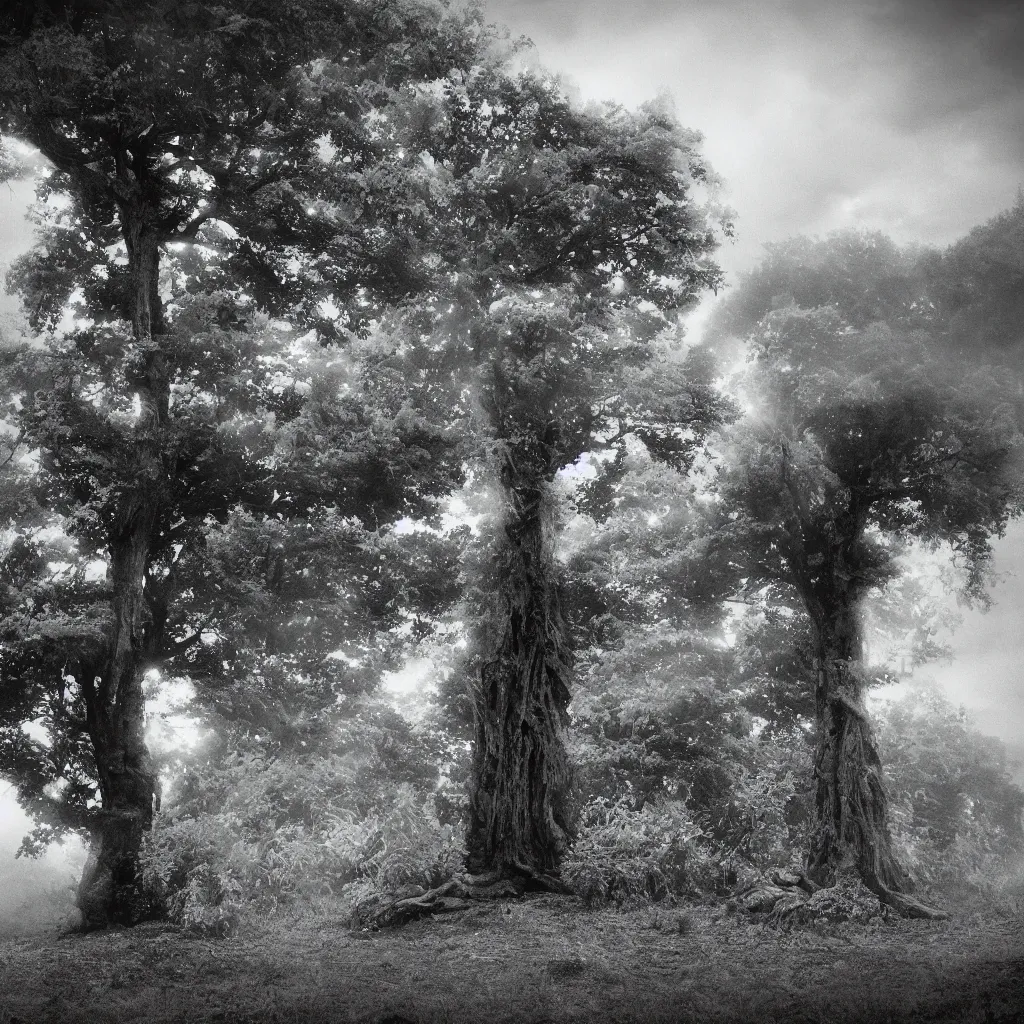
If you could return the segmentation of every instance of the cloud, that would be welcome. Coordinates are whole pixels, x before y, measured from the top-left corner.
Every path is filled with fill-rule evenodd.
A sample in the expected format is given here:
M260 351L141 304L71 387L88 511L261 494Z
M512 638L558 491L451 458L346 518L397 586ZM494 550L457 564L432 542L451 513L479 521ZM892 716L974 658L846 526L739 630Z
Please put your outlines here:
M1018 2L939 0L801 0L700 2L644 0L627 5L609 0L492 0L490 14L535 39L542 63L569 74L585 97L608 97L633 105L666 90L675 97L680 119L705 133L707 156L727 181L730 202L739 210L740 243L720 255L727 269L742 269L758 259L763 241L851 226L886 230L899 240L945 244L1010 204L1024 176L1024 6Z

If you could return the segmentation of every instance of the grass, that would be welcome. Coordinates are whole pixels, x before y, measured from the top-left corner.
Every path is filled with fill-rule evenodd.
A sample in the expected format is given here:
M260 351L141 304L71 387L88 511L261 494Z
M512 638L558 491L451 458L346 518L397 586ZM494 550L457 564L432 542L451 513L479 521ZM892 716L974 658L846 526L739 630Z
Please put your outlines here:
M350 934L344 906L328 901L245 926L236 936L222 940L196 939L156 924L83 936L30 935L0 942L0 1024L164 1022L241 1024L355 1022L394 1024L485 1021L500 1024L569 1024L573 1022L759 1022L890 1024L948 1021L1009 1024L1024 1020L1024 903L961 898L952 921L822 925L782 932L718 906L587 910L574 898L539 896L518 902L487 904L458 915L416 922L398 931Z

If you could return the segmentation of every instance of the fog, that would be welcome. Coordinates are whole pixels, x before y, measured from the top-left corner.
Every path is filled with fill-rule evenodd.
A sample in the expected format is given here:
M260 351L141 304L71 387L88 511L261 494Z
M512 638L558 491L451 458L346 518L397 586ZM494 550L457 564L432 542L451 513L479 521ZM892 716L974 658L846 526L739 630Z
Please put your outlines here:
M81 843L74 838L61 845L52 845L42 858L15 857L22 838L31 828L30 819L19 809L9 785L0 784L0 937L46 930L63 924L72 910L75 884L81 873L86 854Z

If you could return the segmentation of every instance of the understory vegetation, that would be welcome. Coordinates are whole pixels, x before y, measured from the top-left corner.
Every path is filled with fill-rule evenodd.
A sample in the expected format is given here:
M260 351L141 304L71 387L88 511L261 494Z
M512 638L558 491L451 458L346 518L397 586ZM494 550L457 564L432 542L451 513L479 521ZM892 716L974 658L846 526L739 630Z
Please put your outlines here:
M343 754L226 751L221 761L207 761L198 748L156 822L143 857L171 920L197 934L226 935L246 920L327 896L352 905L373 892L422 892L465 870L461 821L453 804L447 775L391 747L388 760L363 744ZM564 877L587 906L670 907L727 900L777 870L799 869L813 812L807 733L799 728L737 735L733 744L717 742L696 758L691 743L679 743L674 755L660 731L606 751L600 761L586 760L591 776L580 770L581 798L577 837L563 868ZM1003 745L973 728L968 715L926 685L875 708L877 729L890 773L893 841L918 886L939 894L966 888L994 899L1004 889L1024 884L1023 790L1011 780ZM672 774L674 785L641 797L636 781L619 775L627 763ZM415 727L405 737L415 746Z

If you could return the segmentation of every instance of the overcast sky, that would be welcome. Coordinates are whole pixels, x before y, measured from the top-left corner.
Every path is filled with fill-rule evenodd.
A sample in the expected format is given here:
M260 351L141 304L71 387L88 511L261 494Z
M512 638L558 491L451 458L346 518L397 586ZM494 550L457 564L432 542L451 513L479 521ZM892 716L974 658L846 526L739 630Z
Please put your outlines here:
M493 17L534 41L542 64L567 75L587 98L610 98L632 106L666 92L674 98L681 122L704 133L706 154L727 183L729 201L738 213L739 243L721 256L727 269L750 267L764 242L797 233L818 233L841 227L882 228L898 240L944 244L1010 205L1024 175L1024 3L939 0L895 2L844 0L489 0Z

